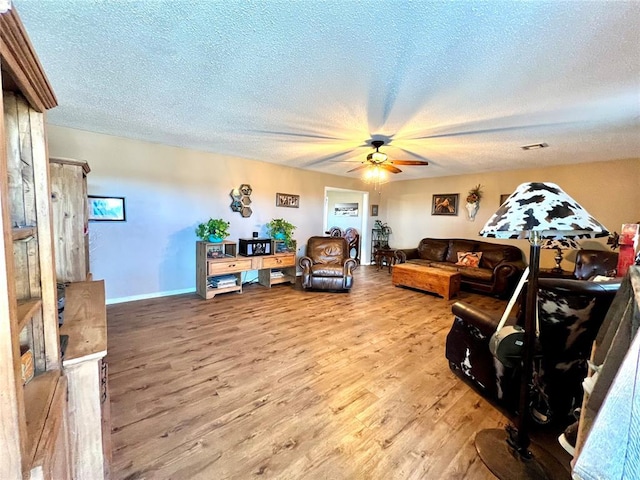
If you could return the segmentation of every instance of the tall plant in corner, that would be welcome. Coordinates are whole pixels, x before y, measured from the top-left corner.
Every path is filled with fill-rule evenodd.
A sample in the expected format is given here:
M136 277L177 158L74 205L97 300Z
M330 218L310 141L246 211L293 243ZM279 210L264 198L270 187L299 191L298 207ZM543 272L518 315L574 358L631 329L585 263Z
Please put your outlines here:
M288 249L293 246L293 232L296 228L296 226L281 218L273 219L266 224L267 234L272 238L279 240L284 240L284 241Z

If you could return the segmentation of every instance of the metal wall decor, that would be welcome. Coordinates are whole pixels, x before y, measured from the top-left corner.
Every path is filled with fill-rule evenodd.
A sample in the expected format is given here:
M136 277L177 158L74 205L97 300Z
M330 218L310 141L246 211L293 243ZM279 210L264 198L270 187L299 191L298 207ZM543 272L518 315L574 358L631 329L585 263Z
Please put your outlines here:
M251 216L252 210L249 205L251 204L250 196L252 192L251 186L247 184L242 184L239 188L233 189L230 193L231 199L232 197L232 202L230 206L232 211L240 213L242 217L246 218Z
M300 195L281 193L276 193L276 206L281 207L299 208Z

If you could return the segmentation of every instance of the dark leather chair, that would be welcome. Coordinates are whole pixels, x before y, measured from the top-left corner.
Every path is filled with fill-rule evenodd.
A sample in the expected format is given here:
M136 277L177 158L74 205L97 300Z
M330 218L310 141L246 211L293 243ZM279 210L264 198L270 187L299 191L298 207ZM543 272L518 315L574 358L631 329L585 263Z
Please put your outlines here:
M540 278L538 300L540 333L536 347L532 392L532 412L534 419L541 423L556 421L562 423L567 421L572 410L582 402L582 384L587 372L587 360L594 340L620 284L620 279L604 283L599 283L580 280L553 278ZM521 366L511 367L505 365L492 355L489 348L489 341L496 329L499 319L463 302L456 302L452 307L454 321L446 341L446 356L453 372L465 380L485 397L512 413L517 412ZM522 293L518 315L508 320L507 324L524 324L524 300L526 292Z
M353 281L352 271L356 268L357 264L356 260L349 257L349 246L347 240L343 237L329 237L315 236L308 239L306 250L306 255L300 258L299 263L302 270L302 287L308 289L333 290L348 290L352 287Z
M579 250L576 254L576 258L574 272L574 276L578 279L587 280L597 275L608 276L615 276L615 272L617 268L618 260L618 253L612 251L602 250Z
M324 232L331 237L343 237L347 240L349 248L349 256L355 259L358 265L360 264L360 236L356 228L350 227L346 228L344 231L340 228L335 226Z

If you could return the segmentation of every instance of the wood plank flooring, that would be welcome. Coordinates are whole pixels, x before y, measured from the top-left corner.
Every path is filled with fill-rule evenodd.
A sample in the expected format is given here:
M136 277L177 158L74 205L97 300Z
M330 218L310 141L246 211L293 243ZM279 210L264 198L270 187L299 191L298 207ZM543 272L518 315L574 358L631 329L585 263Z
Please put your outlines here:
M494 479L478 458L473 443L475 433L482 428L503 426L506 421L502 415L450 372L444 354L445 337L452 323L449 301L424 293L392 286L389 272L365 266L358 268L351 293L310 292L284 285L268 289L256 284L245 287L243 294L231 293L206 301L192 294L108 306L109 377L111 398L113 455L112 475L113 479L238 479L263 478L296 479ZM505 303L485 296L462 292L461 298L489 310L501 311Z

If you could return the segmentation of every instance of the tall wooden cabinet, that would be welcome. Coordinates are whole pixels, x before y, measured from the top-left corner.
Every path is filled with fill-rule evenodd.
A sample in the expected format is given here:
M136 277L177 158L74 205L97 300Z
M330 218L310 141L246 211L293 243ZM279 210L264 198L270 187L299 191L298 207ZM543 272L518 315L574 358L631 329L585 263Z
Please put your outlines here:
M67 421L66 378L62 377L58 329L55 266L50 205L49 175L45 131L44 111L56 105L56 100L15 10L3 4L0 14L0 58L2 85L2 120L0 124L0 297L0 479L38 478L43 479L65 479L70 477ZM32 360L36 376L23 386L22 359Z
M60 158L50 158L51 198L57 280L66 284L65 295L64 323L60 329L60 333L69 337L68 346L63 362L63 372L68 381L68 414L71 470L72 478L97 480L109 477L111 453L110 436L111 432L109 396L107 374L107 329L104 281L90 281L89 257L87 191L87 174L91 171L87 162Z
M51 202L52 206L57 282L79 282L87 280L89 272L88 211L87 200L87 174L91 171L87 162L60 158L50 158Z

